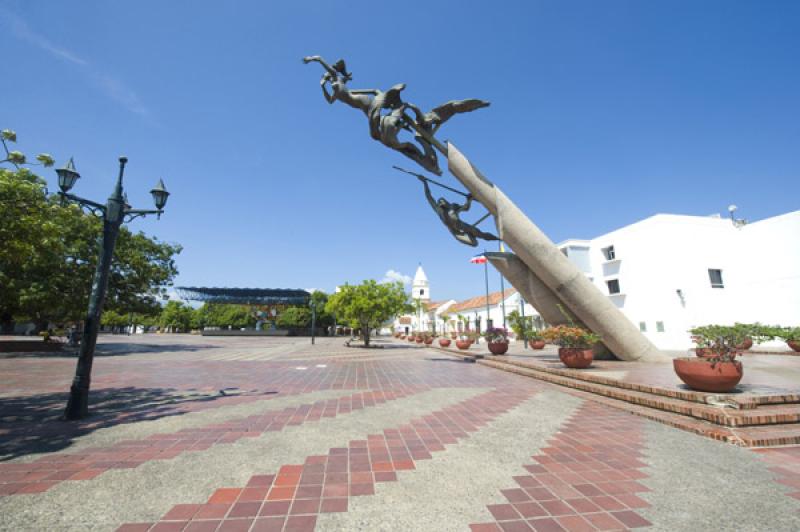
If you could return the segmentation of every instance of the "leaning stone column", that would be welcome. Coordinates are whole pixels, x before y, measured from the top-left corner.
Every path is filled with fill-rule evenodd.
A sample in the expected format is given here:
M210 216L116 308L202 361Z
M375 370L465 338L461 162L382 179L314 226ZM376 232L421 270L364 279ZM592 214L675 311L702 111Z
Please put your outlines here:
M512 253L502 252L484 252L484 254L492 264L518 291L539 313L549 325L569 324L570 321L580 326L587 327L578 317L571 320L572 317L561 310L558 305L564 305L556 294L535 275L525 263ZM614 355L610 352L604 344L598 344L593 347L595 359L615 359Z
M551 325L567 324L569 320L557 306L563 304L553 291L545 284L514 254L501 252L484 252L484 254L491 263L518 291L539 313L546 322Z
M555 245L498 187L487 180L452 143L448 143L448 165L451 172L494 216L500 238L506 242L531 271L534 276L543 282L562 303L564 307L594 332L602 336L603 342L617 358L628 361L639 360L662 360L666 357L586 278Z

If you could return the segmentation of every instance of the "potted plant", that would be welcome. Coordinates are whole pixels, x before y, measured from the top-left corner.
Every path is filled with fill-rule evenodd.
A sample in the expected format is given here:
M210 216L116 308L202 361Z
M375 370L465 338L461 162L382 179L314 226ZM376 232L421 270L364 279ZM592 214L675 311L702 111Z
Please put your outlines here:
M706 358L719 356L715 350L716 340L721 337L734 337L740 341L732 347L739 352L748 350L756 343L761 343L768 340L774 339L776 335L775 328L767 327L757 323L751 324L736 323L732 326L708 325L690 329L692 341L696 344L695 353L697 357Z
M423 342L427 345L431 345L433 342L435 336L432 334L427 332L423 334Z
M438 342L441 347L449 347L451 343L451 339L443 336L438 339Z
M723 393L732 391L740 381L743 375L743 365L735 359L740 352L737 346L742 344L748 332L741 327L731 326L710 325L694 328L690 330L694 340L703 351L697 358L687 357L673 359L673 366L677 375L686 385L695 390L706 392Z
M787 344L794 352L800 352L800 327L774 327L774 337L780 338L787 343Z
M474 340L474 333L467 330L462 332L458 337L456 341L456 348L463 350L469 349L472 344Z
M545 347L546 343L542 335L541 331L533 329L527 332L527 339L531 348L535 350L540 350Z
M509 344L508 341L508 334L505 328L493 328L488 329L483 335L487 342L488 348L493 355L503 355L507 352Z
M582 369L590 366L593 360L593 345L600 341L600 336L578 326L572 324L568 325L560 325L547 328L542 333L542 337L547 341L559 346L559 358L568 368Z

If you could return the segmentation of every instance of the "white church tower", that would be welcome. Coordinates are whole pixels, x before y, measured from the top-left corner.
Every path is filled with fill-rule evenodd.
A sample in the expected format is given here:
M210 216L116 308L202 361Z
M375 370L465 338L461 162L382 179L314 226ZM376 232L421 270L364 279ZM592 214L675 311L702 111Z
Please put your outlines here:
M430 303L429 283L428 279L420 263L417 269L413 280L411 296L413 299L417 299L424 303Z

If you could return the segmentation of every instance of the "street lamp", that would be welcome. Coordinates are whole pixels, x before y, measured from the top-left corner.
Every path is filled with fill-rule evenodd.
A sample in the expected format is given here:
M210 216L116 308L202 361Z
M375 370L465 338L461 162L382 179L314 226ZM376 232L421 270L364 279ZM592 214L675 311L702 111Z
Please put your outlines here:
M312 314L311 329L311 342L313 346L315 343L316 309L316 303L313 298L309 300L309 306L310 304Z
M83 419L88 413L88 399L94 353L113 254L120 227L125 222L151 214L161 215L169 194L161 180L151 192L157 209L153 210L132 209L128 204L123 188L123 176L127 158L119 157L120 165L118 179L114 190L105 205L68 193L81 175L76 171L72 157L64 168L56 169L61 199L76 203L86 208L103 220L103 233L100 242L98 263L94 274L88 310L84 324L75 376L70 391L70 395L64 416L68 420Z

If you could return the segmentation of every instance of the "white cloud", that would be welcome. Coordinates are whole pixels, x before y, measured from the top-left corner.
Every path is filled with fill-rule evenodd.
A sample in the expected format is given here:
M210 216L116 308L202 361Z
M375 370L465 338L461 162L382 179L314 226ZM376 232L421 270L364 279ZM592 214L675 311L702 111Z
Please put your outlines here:
M412 277L401 273L390 268L385 274L383 279L381 279L380 283L400 282L404 285L410 285L412 281Z
M55 44L45 37L33 31L25 21L12 13L0 9L0 16L10 22L12 33L17 38L41 49L58 59L80 67L91 83L97 87L109 98L115 101L131 112L145 117L149 116L149 111L143 104L135 92L120 81L94 68L90 62L71 51Z

